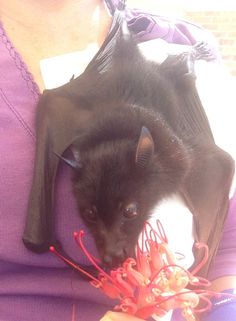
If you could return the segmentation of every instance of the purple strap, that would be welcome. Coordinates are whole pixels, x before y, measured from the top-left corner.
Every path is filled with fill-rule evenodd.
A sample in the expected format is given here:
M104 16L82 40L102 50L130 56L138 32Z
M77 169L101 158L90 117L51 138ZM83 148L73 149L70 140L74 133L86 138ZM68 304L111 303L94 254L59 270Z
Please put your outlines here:
M114 15L115 9L122 10L125 8L125 15L127 20L128 26L130 30L139 42L160 38L170 43L173 43L187 45L194 45L198 42L203 42L208 44L211 51L212 60L219 60L220 56L217 44L212 34L205 29L201 27L184 20L170 18L155 14L151 14L138 9L131 9L126 6L126 0L104 0L111 14Z

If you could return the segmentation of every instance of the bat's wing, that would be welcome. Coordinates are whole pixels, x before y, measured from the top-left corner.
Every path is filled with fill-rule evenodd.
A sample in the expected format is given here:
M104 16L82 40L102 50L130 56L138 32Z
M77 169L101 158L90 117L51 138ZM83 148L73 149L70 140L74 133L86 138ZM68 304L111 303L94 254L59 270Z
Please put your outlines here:
M208 52L203 51L202 47L207 46L206 43L199 47L197 43L190 51L175 55L170 55L160 66L160 72L165 78L169 79L169 81L174 88L175 94L175 99L178 101L174 108L178 110L174 112L173 111L174 119L169 119L171 123L171 126L177 135L184 140L200 135L213 141L213 135L205 111L198 94L195 83L196 78L194 69L195 61L199 59L207 59L209 55ZM167 118L171 118L170 114Z
M27 247L36 252L43 252L48 250L48 246L56 241L53 231L53 197L54 183L59 161L58 155L62 155L75 139L86 131L85 127L97 106L91 104L91 97L97 81L102 74L109 70L112 64L112 57L117 40L121 34L125 38L127 31L122 12L117 12L114 17L113 23L109 34L102 47L81 76L73 80L69 83L57 89L45 92L39 102L37 120L37 144L34 175L25 230L23 239ZM199 241L207 243L210 249L210 258L212 258L217 248L227 211L228 203L228 197L234 166L231 157L215 145L209 124L195 86L195 79L193 67L195 59L199 58L199 46L196 52L186 53L176 56L171 56L160 66L151 72L159 71L159 76L166 78L175 92L175 97L178 103L174 105L177 110L173 110L166 119L178 137L182 139L189 148L189 153L192 160L192 166L186 178L185 183L181 192L194 215L196 230L196 237ZM196 256L198 262L201 256ZM208 55L202 50L201 54Z
M191 170L188 175L187 175L182 193L188 205L194 214L195 230L195 239L200 242L207 244L209 248L209 256L208 260L201 271L201 275L206 275L210 265L218 247L221 238L225 220L227 215L229 200L229 194L234 172L234 163L231 157L225 152L215 145L210 143L206 140L205 144L197 145L192 152L192 163ZM195 265L198 265L204 256L204 250L200 250L196 248L194 249L195 259Z
M209 246L209 257L208 262L201 271L202 275L206 275L207 271L217 249L221 236L228 208L230 189L234 172L234 162L230 155L215 145L213 135L211 131L210 126L195 85L194 60L201 58L208 60L209 52L204 49L204 44L200 45L196 45L190 53L184 53L177 56L169 56L162 66L164 74L171 79L175 89L178 101L177 105L179 109L177 113L175 111L175 119L171 120L173 129L189 148L192 161L191 169L186 177L184 185L181 192L189 207L194 215L195 227L195 237L199 242L203 242ZM200 262L203 257L203 250L195 249L196 266Z
M108 70L110 66L112 54L119 35L124 33L125 23L123 17L123 12L117 10L113 18L113 22L109 33L101 48L88 66L83 74L69 83L57 89L45 91L39 101L36 121L37 127L37 138L35 162L34 174L29 202L25 228L23 238L25 246L35 252L42 252L47 251L50 245L56 242L55 235L53 235L53 204L54 184L59 162L59 158L55 155L62 155L64 151L68 148L76 137L83 133L84 127L92 113L93 106L89 105L88 101L91 90L96 83L96 78L99 78L100 74Z

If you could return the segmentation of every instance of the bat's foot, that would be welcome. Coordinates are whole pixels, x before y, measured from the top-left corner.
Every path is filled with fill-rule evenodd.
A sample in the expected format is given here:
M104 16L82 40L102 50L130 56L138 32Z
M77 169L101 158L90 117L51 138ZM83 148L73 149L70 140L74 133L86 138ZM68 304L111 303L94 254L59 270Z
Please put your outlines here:
M208 43L201 41L202 42L197 42L193 47L191 51L192 59L194 60L198 60L202 59L203 60L210 61L215 59L215 55L214 55L212 50Z
M181 54L169 56L161 66L165 69L165 74L169 74L172 80L174 76L175 79L190 78L188 77L195 78L194 65L195 59L193 59L192 53L188 51L189 52L182 52Z
M169 73L172 77L173 75L179 79L179 77L182 77L187 79L192 78L196 78L195 75L195 70L194 68L196 59L197 60L202 60L200 59L207 61L213 60L215 57L209 45L205 42L198 42L192 47L190 51L186 51L181 53L177 55L170 55L162 65L165 69L165 72Z

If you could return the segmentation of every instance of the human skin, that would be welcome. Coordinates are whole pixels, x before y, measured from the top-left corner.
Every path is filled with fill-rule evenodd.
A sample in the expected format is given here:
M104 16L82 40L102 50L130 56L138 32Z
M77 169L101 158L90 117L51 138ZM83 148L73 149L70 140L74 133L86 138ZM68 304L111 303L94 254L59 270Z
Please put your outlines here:
M85 49L88 45L95 44L100 46L105 38L110 26L111 18L103 1L99 0L39 0L0 0L0 18L6 32L23 59L33 76L41 91L43 91L44 86L40 71L39 64L40 60L51 57Z
M121 312L116 312L108 311L100 321L143 321L143 319L138 318L134 316L129 315ZM160 318L159 320L161 320Z
M211 290L218 292L221 292L227 289L234 288L236 288L236 276L227 276L219 278L211 282Z

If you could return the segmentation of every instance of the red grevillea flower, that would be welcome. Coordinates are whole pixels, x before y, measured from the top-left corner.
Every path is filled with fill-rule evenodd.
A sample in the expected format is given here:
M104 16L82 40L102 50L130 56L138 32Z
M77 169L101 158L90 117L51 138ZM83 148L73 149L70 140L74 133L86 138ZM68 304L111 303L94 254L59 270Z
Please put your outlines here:
M221 295L205 289L211 284L207 280L196 276L196 274L206 262L208 258L208 247L200 243L195 244L199 248L204 248L205 254L201 263L191 272L186 270L178 265L178 260L175 254L170 250L167 238L160 222L157 220L157 229L154 230L150 224L146 222L140 241L137 245L136 258L127 258L120 267L107 273L99 266L98 261L88 252L83 243L84 231L74 232L74 237L83 252L98 271L99 273L97 279L86 271L63 256L54 247L50 247L50 250L71 266L83 273L91 279L90 283L111 298L120 300L120 304L114 307L114 309L145 319L154 314L160 317L165 315L168 311L178 308L182 309L182 314L187 321L195 321L194 314L209 310L211 307L210 296ZM197 309L200 301L205 301L204 308ZM196 290L192 290L186 289L189 285L192 289L196 286Z

